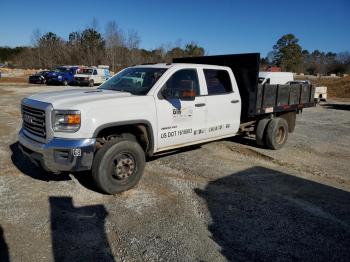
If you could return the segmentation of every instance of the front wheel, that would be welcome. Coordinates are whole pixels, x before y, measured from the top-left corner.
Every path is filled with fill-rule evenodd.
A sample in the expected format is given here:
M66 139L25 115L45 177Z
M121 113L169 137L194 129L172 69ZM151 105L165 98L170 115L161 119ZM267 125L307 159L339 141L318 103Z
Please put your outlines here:
M103 191L109 194L116 194L127 190L137 185L143 174L145 166L145 155L143 150L139 144L135 141L127 138L116 138L108 142L97 152L93 162L92 171L93 178L97 186Z
M66 80L63 81L63 86L67 86L68 85L68 81Z
M89 83L89 87L93 87L94 85L94 80L90 80Z
M285 143L286 143L288 136L288 124L286 120L278 117L273 119L268 123L266 131L266 145L268 148L276 150L282 148Z

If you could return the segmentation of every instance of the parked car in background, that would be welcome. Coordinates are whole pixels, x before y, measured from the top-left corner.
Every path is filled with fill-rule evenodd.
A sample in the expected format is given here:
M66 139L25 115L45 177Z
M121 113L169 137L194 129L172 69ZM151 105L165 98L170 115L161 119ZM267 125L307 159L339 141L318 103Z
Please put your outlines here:
M282 85L288 83L286 82L292 81L294 80L293 73L289 72L259 72L258 83L261 84L269 84L273 85L278 84Z
M78 70L76 75L74 75L74 85L80 85L78 86L87 85L91 87L95 85L99 85L106 81L109 77L109 70L105 68L93 67L89 67L85 68L81 68Z
M37 72L36 74L32 75L29 76L29 83L38 84L44 84L46 83L46 79L47 75L51 72L47 70L45 70L43 71Z
M63 85L65 86L74 82L74 76L77 72L77 70L81 67L77 66L61 66L63 67L59 67L49 73L46 78L46 81L48 85L53 84Z

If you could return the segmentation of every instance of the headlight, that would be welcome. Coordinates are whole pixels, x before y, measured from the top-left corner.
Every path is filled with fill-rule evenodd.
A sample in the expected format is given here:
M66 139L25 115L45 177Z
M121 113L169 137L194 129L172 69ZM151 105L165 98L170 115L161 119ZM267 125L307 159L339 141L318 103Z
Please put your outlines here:
M58 79L62 79L62 76L58 76Z
M54 110L52 116L52 123L53 129L54 131L63 132L75 132L79 130L81 123L81 116L80 111L74 110Z

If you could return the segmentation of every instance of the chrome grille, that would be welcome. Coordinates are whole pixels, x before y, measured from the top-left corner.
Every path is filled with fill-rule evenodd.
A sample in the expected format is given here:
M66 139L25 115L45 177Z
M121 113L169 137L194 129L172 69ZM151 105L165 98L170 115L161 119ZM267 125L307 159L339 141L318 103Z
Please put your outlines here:
M34 135L44 138L46 138L46 130L45 115L45 111L40 109L35 108L24 105L22 105L22 112L23 128L28 132Z

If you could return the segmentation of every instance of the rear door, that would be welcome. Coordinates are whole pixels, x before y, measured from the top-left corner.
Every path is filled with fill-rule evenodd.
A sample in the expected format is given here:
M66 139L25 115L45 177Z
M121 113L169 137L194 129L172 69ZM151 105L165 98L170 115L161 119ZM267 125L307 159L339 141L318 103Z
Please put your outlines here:
M98 74L98 73L97 69L95 69L93 70L92 79L93 79L95 84L100 84L101 82L101 78Z
M166 99L161 96L160 91L156 100L157 117L158 125L158 150L164 150L169 149L200 140L204 138L204 130L206 126L206 107L205 105L206 97L201 95L201 88L199 84L197 69L195 68L190 68L186 69L180 69L173 73L164 84L162 88L173 89L175 91L180 88L182 84L188 84L188 81L192 81L196 91L196 96L194 101L188 101L177 99Z
M105 81L105 77L103 69L95 69L94 72L94 77L95 83L101 84L102 83Z
M207 110L207 139L224 136L233 135L238 131L240 123L241 104L240 97L236 83L236 81L230 81L235 78L232 73L227 70L221 69L207 69L203 68L203 73L207 90L206 102Z

